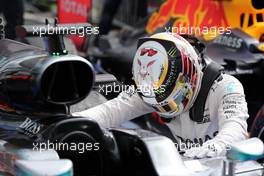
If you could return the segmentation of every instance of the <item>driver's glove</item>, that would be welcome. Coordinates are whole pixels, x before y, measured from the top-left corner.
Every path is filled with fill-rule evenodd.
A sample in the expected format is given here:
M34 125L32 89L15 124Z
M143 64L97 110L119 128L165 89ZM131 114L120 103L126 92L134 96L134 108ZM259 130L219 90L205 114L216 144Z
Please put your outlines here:
M185 151L184 156L192 158L199 158L212 157L221 156L225 154L226 152L226 147L224 147L220 144L216 142L212 141L214 140L210 140L206 142L200 147L194 147Z

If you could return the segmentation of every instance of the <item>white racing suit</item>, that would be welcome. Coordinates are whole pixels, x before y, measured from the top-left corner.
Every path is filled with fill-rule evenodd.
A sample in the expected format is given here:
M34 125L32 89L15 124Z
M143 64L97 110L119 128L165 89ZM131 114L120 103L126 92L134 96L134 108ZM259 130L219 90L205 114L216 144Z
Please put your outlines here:
M183 150L190 148L185 152L185 156L190 157L198 157L198 158L219 156L225 154L226 151L231 143L246 139L247 135L247 123L246 121L248 117L247 104L245 100L244 90L241 84L237 79L230 75L222 74L222 79L214 82L207 96L204 113L204 119L202 123L198 123L191 120L189 116L189 111L185 112L180 115L175 117L172 121L166 124L178 142L178 149ZM133 93L131 94L122 92L118 97L96 107L80 112L75 113L72 115L94 118L102 127L117 127L122 123L137 117L154 111L151 107L144 103L137 93Z

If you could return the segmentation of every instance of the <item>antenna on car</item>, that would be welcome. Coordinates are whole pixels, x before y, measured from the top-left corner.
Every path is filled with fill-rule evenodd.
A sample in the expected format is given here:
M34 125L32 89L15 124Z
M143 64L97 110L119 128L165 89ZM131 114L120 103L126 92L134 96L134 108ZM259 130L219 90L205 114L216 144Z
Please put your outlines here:
M4 28L3 21L3 20L0 16L0 40L5 38Z
M65 35L69 36L74 35L78 35L78 32L81 31L85 32L86 31L91 31L92 25L88 23L65 24L58 24L58 21L56 17L54 20L54 24L50 24L48 20L49 19L45 19L45 24L29 25L16 26L16 31L17 37L21 38L28 37L44 37L45 43L45 48L48 53L53 56L67 55L69 53L68 52L65 48L65 46L63 38Z
M67 55L68 53L65 47L63 36L60 32L60 30L57 30L58 26L58 21L56 17L54 20L54 22L53 31L48 31L48 35L46 36L45 36L47 44L46 46L46 50L52 55L54 56ZM48 30L50 29L50 25L48 19L46 19L45 22L46 25Z

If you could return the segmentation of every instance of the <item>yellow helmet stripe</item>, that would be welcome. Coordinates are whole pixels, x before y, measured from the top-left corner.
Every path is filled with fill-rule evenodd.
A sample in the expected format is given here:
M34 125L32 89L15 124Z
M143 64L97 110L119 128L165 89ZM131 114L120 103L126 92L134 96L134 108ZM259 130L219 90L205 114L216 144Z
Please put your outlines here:
M173 110L176 110L177 113L179 109L178 106L175 101L171 101L168 103L169 107Z
M164 112L162 113L167 112L167 111L161 106L156 107L158 108L159 112Z
M168 59L165 59L164 68L163 72L160 78L160 79L156 85L158 89L162 84L163 83L168 71Z

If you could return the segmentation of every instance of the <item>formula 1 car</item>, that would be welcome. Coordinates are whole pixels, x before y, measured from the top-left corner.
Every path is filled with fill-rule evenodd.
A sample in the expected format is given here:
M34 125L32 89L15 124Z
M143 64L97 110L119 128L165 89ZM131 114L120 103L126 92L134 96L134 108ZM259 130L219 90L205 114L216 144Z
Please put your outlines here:
M197 160L191 160L180 156L173 142L168 138L152 132L141 129L128 129L116 128L106 129L101 127L91 119L71 116L71 106L86 99L92 88L95 80L97 84L107 84L113 81L107 77L95 78L93 68L88 61L78 56L68 54L64 47L62 35L54 35L46 34L48 46L46 50L14 41L5 39L0 39L0 175L7 175L35 176L42 175L60 176L81 175L209 175L219 175L219 171L223 170L223 175L245 174L261 174L262 166L257 162L247 160L256 160L263 157L264 149L263 143L257 139L249 139L233 146L226 157ZM32 26L26 26L18 28L21 33L33 34ZM47 30L47 26L37 26L43 28ZM59 26L56 22L54 28ZM91 101L97 101L97 97ZM62 26L67 28L68 24Z
M14 41L5 39L0 39L0 80L1 84L0 99L0 137L1 141L0 152L0 175L73 175L72 162L69 160L59 160L58 153L54 150L48 150L41 152L31 150L26 147L28 145L25 140L29 139L40 132L43 127L36 119L56 120L52 117L63 117L67 118L69 111L68 106L85 98L88 94L93 84L94 75L92 67L88 61L78 56L68 55L64 47L62 36L56 35L47 37L48 46L46 50ZM46 171L45 167L52 168Z

